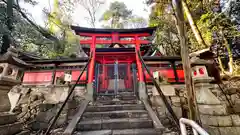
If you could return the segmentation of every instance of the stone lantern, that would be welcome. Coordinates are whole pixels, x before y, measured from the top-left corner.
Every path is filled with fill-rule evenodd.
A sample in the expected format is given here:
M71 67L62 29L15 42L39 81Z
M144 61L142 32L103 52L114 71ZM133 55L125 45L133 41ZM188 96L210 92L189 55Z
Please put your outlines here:
M28 66L28 64L21 60L17 58L17 50L13 48L9 48L7 52L1 56L0 57L0 112L6 112L10 111L11 105L8 93L12 88L12 87L21 83L21 79L22 73L24 67Z

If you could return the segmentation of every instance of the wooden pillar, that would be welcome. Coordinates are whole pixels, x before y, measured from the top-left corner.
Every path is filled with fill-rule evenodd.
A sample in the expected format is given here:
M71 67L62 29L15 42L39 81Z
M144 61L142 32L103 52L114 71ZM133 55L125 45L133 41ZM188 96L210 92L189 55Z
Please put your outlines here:
M88 70L89 70L88 73L88 83L92 83L93 82L94 72L95 59L96 55L96 43L95 45L96 41L96 36L92 36L92 44L90 46L90 51L92 54L92 60L90 62Z
M184 17L181 0L173 0L173 5L175 5L176 16L177 22L177 26L180 39L181 51L182 62L184 71L185 83L185 85L187 93L188 102L189 114L189 118L193 120L197 120L196 109L196 102L195 95L192 78L191 67L190 63L188 46L187 42L186 31L184 24Z

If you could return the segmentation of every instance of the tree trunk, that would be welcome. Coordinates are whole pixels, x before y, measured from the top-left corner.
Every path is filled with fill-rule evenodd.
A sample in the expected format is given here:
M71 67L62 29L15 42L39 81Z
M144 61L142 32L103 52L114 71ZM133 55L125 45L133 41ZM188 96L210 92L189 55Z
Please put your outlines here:
M185 0L182 0L182 5L185 13L189 22L191 28L194 34L196 39L200 46L201 45L205 45L203 46L208 47L203 38L198 28L193 19L187 4Z
M8 0L7 3L7 25L9 30L11 31L13 28L13 0Z
M218 59L220 70L221 68L221 73L224 74L226 73L222 63L221 57L219 56L218 55Z
M182 62L184 71L185 85L187 93L188 104L189 112L189 118L193 120L197 120L197 114L196 116L197 111L196 106L196 99L193 84L191 68L189 56L189 51L187 42L186 31L184 24L184 17L182 7L181 0L175 0L176 6L175 10L176 12L177 25L180 39L181 51Z
M226 47L228 54L229 60L228 64L229 72L232 76L233 73L233 69L234 71L233 66L233 56L232 58L233 55L230 47L225 37L223 37L224 39L224 46Z

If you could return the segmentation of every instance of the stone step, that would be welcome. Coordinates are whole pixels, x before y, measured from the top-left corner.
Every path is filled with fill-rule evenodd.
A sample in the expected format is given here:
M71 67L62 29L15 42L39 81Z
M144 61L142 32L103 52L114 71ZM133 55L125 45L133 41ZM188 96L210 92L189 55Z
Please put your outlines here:
M134 92L133 89L126 89L122 90L118 90L118 93L125 92Z
M21 132L21 131L23 127L23 123L19 122L15 122L15 123L3 125L0 126L0 135L15 135L17 133Z
M125 95L123 96L122 96L117 97L121 100L137 100L137 97L135 96Z
M138 104L138 100L117 100L119 101L115 100L101 100L97 101L97 104L107 105L122 104Z
M153 126L153 124L151 120L146 118L124 118L122 119L110 119L94 120L80 121L80 124L79 122L75 130L82 131L98 130L111 129L126 129L143 128L152 128Z
M147 129L132 129L118 130L113 130L113 131L112 135L157 135L157 133L154 129L150 129L146 128Z
M131 129L115 130L107 130L91 131L85 131L80 133L76 133L73 135L81 135L79 134L84 135L157 135L157 133L154 129L148 128L144 129Z
M118 95L122 96L126 95L131 96L135 96L135 93L134 92L130 92L126 91L127 92L123 91L125 92L118 92Z
M22 131L22 132L15 134L18 135L30 135L31 132L29 131Z
M88 112L84 113L82 119L88 119L90 118L95 119L108 118L112 119L113 118L149 118L148 113L146 110L122 110L120 111L116 111L100 112Z
M84 111L87 112L101 112L110 111L125 110L143 110L145 109L144 105L140 104L127 104L123 105L108 105L92 106L88 106L86 110Z
M16 122L17 120L16 114L12 113L7 113L9 112L4 113L6 112L1 112L0 115L0 125L10 124Z

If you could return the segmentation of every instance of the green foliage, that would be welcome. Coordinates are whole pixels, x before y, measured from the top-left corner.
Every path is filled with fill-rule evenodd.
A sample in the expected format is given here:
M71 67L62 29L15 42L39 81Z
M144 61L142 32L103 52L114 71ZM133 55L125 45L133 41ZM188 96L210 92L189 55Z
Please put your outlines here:
M228 39L230 39L239 36L239 32L237 29L236 23L232 21L233 19L221 12L220 3L216 3L215 1L211 1L187 0L187 3L190 10L192 16L204 39L206 43L210 48L213 42L213 33L217 33L217 35L221 35ZM177 32L174 19L175 18L174 13L171 8L172 8L171 1L166 0L164 1L155 0L157 1L148 0L148 4L156 3L153 7L150 15L149 26L157 26L159 27L157 32L156 39L155 43L163 48L167 55L173 55L179 53L171 53L174 52L179 52L180 49ZM190 47L190 51L196 51L207 47L198 44L189 24L187 19L186 21L188 41ZM239 14L235 11L240 7L236 1L236 4L229 7L229 11L236 21L236 14ZM238 16L239 17L240 13ZM221 38L223 37L218 37Z
M7 28L6 23L6 4L0 4L0 26L1 30L0 32L0 36L5 33L10 33L13 41L17 48L22 49L20 50L28 51L43 57L47 58L51 58L61 56L70 56L73 54L79 55L81 48L79 48L79 41L78 37L75 36L70 29L68 21L69 21L68 16L67 14L61 14L62 18L61 22L61 30L60 34L56 37L49 31L36 24L26 16L24 11L23 10L16 8L18 3L17 2L14 6L13 19L12 17L14 29L10 32ZM23 2L30 2L30 4L34 5L38 4L35 1L31 0L26 0Z
M170 1L157 1L153 7L152 8L151 13L149 17L149 26L151 27L155 27L157 26L158 28L156 32L156 36L155 43L164 55L169 55L171 56L180 54L180 47L179 40L176 27L175 25L175 21L174 19L175 17L173 12L171 3L168 2ZM154 2L152 1L148 4L152 4Z
M145 18L138 16L133 16L129 18L126 22L124 28L143 28L147 26L147 22Z
M118 28L122 28L124 27L124 23L131 17L132 13L132 11L128 9L127 9L126 5L122 2L114 1L116 2L111 3L108 10L105 11L102 16L100 20L101 21L109 22L110 20L110 25L107 25L103 27Z
M206 43L210 46L212 45L213 39L213 33L217 33L217 35L219 35L223 36L228 39L231 38L235 38L233 37L239 36L239 31L237 30L237 26L233 23L231 21L227 16L222 13L217 13L209 12L207 13L202 15L200 19L197 21L197 25L201 32ZM191 44L195 44L197 42L192 39L194 38L190 38ZM202 46L196 48L196 46L191 47L194 48L199 49L204 47L200 47ZM223 37L218 37L221 38ZM224 33L221 33L222 32Z

